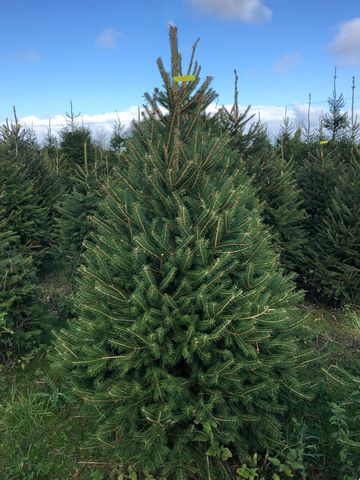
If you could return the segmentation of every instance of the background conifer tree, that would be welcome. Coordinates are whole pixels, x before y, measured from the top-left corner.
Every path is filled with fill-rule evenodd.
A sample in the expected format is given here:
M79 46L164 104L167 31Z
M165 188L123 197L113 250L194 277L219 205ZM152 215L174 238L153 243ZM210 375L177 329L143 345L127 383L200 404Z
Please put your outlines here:
M3 151L12 158L12 163L20 166L32 184L33 192L44 209L47 208L55 203L61 193L59 183L46 162L33 130L22 126L18 121L15 108L14 109L14 120L10 122L7 120L0 128L0 144Z
M328 131L330 135L332 141L340 140L348 131L350 123L347 112L343 112L343 108L345 107L345 102L342 92L339 96L337 93L336 86L337 72L335 67L334 79L333 96L328 98L329 112L323 116L323 125L324 129Z
M244 167L251 179L263 208L262 213L263 220L272 232L274 239L280 250L282 263L289 270L297 270L302 261L301 254L305 239L305 233L303 227L303 223L305 215L302 206L300 193L297 183L295 167L291 159L285 158L285 148L284 143L289 143L292 136L290 123L286 120L282 133L281 148L279 153L273 148L267 135L266 130L260 123L248 124L254 116L248 116L250 106L243 113L239 113L237 75L235 70L235 86L234 105L229 113L225 108L220 109L219 124L223 131L230 134L230 146L240 154L239 163L244 161Z
M36 259L36 263L40 265L44 252L44 247L47 245L49 232L48 227L48 217L46 208L42 206L39 198L35 193L31 179L28 177L25 166L21 163L17 163L17 158L14 151L6 146L0 146L0 203L3 217L7 219L7 225L13 233L19 237L22 250L27 254L31 254Z
M231 147L235 149L243 159L249 156L254 156L265 150L272 151L272 146L265 125L261 123L260 119L257 121L253 121L255 114L249 114L251 106L247 107L244 112L240 112L238 101L238 78L237 71L234 70L235 79L234 92L234 104L229 112L223 105L210 121L213 128L214 133L227 132L230 136Z
M360 305L360 188L360 164L354 155L352 161L342 165L341 174L337 176L336 184L333 188L330 201L316 227L311 245L310 256L313 263L307 277L311 290L316 292L317 297L325 303L337 306L347 304Z
M184 72L177 46L177 29L170 27L172 69L166 72L160 59L158 63L165 89L149 96L147 134L142 131L129 142L127 155L128 171L107 188L107 197L94 221L97 229L92 242L88 242L77 298L79 318L58 335L56 346L58 363L70 381L74 393L87 402L96 404L100 437L113 447L114 455L127 465L133 465L140 475L146 471L173 479L227 478L229 472L225 462L232 455L247 459L251 451L275 446L281 437L280 415L286 409L281 396L288 389L296 392L300 386L294 369L302 356L297 350L296 334L298 322L295 304L299 299L291 279L284 277L261 221L253 188L228 146L227 136L210 137L197 122L213 95L209 77L199 86L200 67L191 59L187 72L196 74L197 82L178 84L171 78ZM160 110L159 105L166 106L167 114Z
M276 153L272 152L265 156L254 156L245 160L246 169L252 180L257 191L257 195L263 206L262 215L264 222L272 233L274 242L278 245L282 264L290 271L298 271L303 262L302 256L305 240L304 220L305 216L301 195L297 183L295 168L292 161L287 162Z
M52 208L64 193L64 190L67 183L69 172L69 164L63 152L61 151L58 138L52 132L50 123L46 134L44 140L42 151L44 162L52 176L56 187L56 193L52 199L48 203Z
M66 126L61 129L59 133L60 137L60 152L64 155L68 168L68 173L72 174L76 169L76 165L84 166L85 161L85 151L87 156L87 161L90 166L93 162L94 164L95 152L94 145L92 139L90 130L82 125L79 124L78 118L80 114L74 114L72 102L70 102L70 112L66 112L67 120ZM68 188L71 192L72 185L68 184Z
M48 337L51 324L51 319L44 304L41 300L37 282L36 269L29 253L22 249L20 238L9 227L9 219L2 206L0 197L0 316L4 322L0 337L0 363L7 364L14 362L19 356L33 351Z
M83 242L89 236L91 229L90 217L95 213L102 193L102 183L109 181L109 177L106 166L103 161L89 166L87 161L86 144L85 145L85 154L84 159L85 163L83 167L77 166L71 180L73 187L72 192L64 195L58 206L58 214L56 218L56 234L55 239L59 255L65 270L70 271L73 277L79 264L80 258L83 248Z
M47 212L36 195L25 165L20 162L13 145L4 142L0 147L0 227L1 238L0 253L0 312L4 316L7 333L1 336L0 343L2 362L8 362L18 355L33 350L49 331L50 318L43 303L40 299L38 284L38 270L42 263L44 252L48 239L48 221Z
M124 127L121 122L119 118L115 121L115 122L111 138L110 139L110 149L116 152L122 152L125 147L125 134Z

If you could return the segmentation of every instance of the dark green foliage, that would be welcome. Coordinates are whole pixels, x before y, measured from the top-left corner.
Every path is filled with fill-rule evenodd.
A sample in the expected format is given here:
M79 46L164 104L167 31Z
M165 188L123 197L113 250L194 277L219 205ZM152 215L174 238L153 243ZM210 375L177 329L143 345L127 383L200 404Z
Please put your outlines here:
M84 165L84 145L86 144L88 147L88 153L92 152L88 145L91 145L91 138L90 131L85 128L76 128L74 131L65 130L60 133L61 137L60 147L62 152L65 156L71 169L74 169L76 165Z
M328 206L316 228L310 253L313 266L307 277L307 281L322 301L328 304L343 304L348 303L356 305L360 304L360 184L360 164L354 160L346 165L339 165L341 172L336 179L336 185L333 190Z
M307 403L300 402L295 407L296 411L292 411L293 416L287 427L288 443L293 446L298 444L302 452L302 462L307 476L299 478L326 480L356 480L360 473L360 445L358 431L358 427L360 419L360 399L358 387L355 383L351 384L340 379L350 379L343 372L338 380L334 380L325 373L321 381L313 391L313 399Z
M0 304L1 315L5 321L6 333L0 336L0 345L1 361L7 363L14 360L18 356L35 350L44 339L49 330L49 318L45 307L39 298L39 292L36 266L40 265L47 239L47 212L39 203L34 193L32 184L25 172L25 167L17 162L13 152L6 146L1 146L0 151Z
M64 157L71 173L75 170L77 165L82 166L87 162L88 164L92 164L94 160L94 148L91 136L91 133L89 129L78 125L76 118L81 114L75 115L71 104L71 109L70 113L67 113L67 125L60 130L60 150Z
M46 161L37 142L34 132L30 129L22 127L18 122L15 109L14 110L14 123L7 122L0 127L0 142L1 150L11 161L13 166L18 165L31 182L34 194L42 206L50 210L58 198L61 193L61 187L50 166Z
M337 96L335 73L333 98L317 132L310 129L310 95L307 127L295 131L286 115L276 143L270 141L266 126L250 115L250 107L239 112L236 71L234 106L210 116L204 112L217 95L210 87L211 80L175 83L171 76L192 73L199 78L200 66L194 61L195 43L188 69L182 70L175 29L171 28L171 73L157 60L164 86L147 95L144 112L125 135L121 122L116 122L108 151L97 144L72 110L58 140L50 130L41 148L32 130L20 126L14 109L14 120L0 127L0 476L6 480L227 480L276 480L287 478L306 480L354 480L360 477L359 315L355 304L360 305L360 155L357 144L359 130L353 107L350 129L342 95ZM299 274L298 283L307 289L308 297L335 307L330 310L318 306L315 316L290 278L284 277L281 265ZM49 338L56 332L55 351L56 383L47 377Z
M294 132L294 127L290 120L287 116L286 112L281 126L279 134L276 139L275 144L275 148L278 153L280 157L287 161L291 161L301 147L303 143L301 140L302 132L300 128Z
M303 203L307 216L305 224L307 234L310 239L313 237L314 233L321 222L328 206L337 180L336 170L336 163L332 155L328 153L327 146L324 148L320 146L315 155L311 155L305 159L299 173L299 186L302 193Z
M298 351L296 331L299 320L295 304L302 297L295 292L293 282L284 277L261 221L253 190L245 174L236 168L237 158L228 148L226 138L210 138L197 127L196 119L212 94L208 89L208 80L194 92L196 111L190 108L193 104L188 87L175 85L158 61L167 93L157 95L169 109L168 117L162 117L162 130L147 138L134 136L127 157L129 167L128 176L121 176L107 192L107 197L95 219L97 230L92 242L88 243L76 302L80 317L56 337L57 362L78 398L96 406L98 418L98 436L114 448L112 455L142 472L146 470L172 479L227 478L226 460L232 455L246 459L251 451L273 447L281 441L281 414L285 411L284 396L286 391L296 392L300 387L296 371L303 354ZM171 28L172 76L181 73L175 28ZM158 112L156 100L152 100L149 110L152 119Z
M68 183L69 171L69 162L64 153L60 150L58 138L52 135L50 127L49 128L45 138L41 153L42 153L42 160L48 170L52 176L52 181L54 185L54 195L49 201L51 208L50 214L54 215L54 206L64 193Z
M263 204L262 217L272 233L276 244L279 246L282 264L290 271L298 271L303 261L302 256L305 240L304 222L305 218L301 195L297 186L295 170L293 162L287 162L275 153L270 153L265 156L248 157L245 161L245 166L248 173L252 178L259 199Z
M304 205L307 215L305 224L307 239L304 250L305 259L302 266L302 281L311 296L331 305L337 305L350 302L357 303L359 298L357 293L359 277L358 253L359 169L359 164L355 153L350 150L348 156L339 156L339 152L329 144L319 149L317 155L311 155L304 163L299 174L299 181L303 196Z
M259 199L263 205L262 217L265 223L272 232L274 239L280 250L282 264L289 270L299 270L299 266L302 262L302 251L305 239L305 233L303 227L304 215L300 193L296 181L296 174L294 164L290 159L285 160L283 148L279 155L270 143L265 128L259 122L245 128L253 116L248 117L249 106L244 113L240 114L238 104L237 75L235 81L235 101L232 109L229 113L224 107L220 112L218 123L221 129L230 134L230 144L233 149L240 154L246 171L251 178ZM284 138L289 139L288 126L287 130L282 132Z
M115 122L115 123L112 135L110 141L110 149L116 152L121 152L124 150L125 146L125 137L124 128L119 119Z
M17 120L15 109L15 123L6 122L0 129L0 188L1 202L8 225L20 238L22 248L28 251L25 255L31 254L38 269L42 270L48 262L48 256L52 233L52 217L54 206L61 193L61 187L56 176L47 163L30 130L21 127Z
M345 102L343 94L338 95L336 89L336 69L335 67L333 96L328 99L329 112L323 116L322 122L323 128L329 132L331 140L334 142L344 137L348 132L350 124L347 112L342 111L345 106Z
M57 225L56 234L58 253L63 262L74 274L79 262L80 256L82 252L82 244L89 234L91 229L90 220L90 216L95 213L100 195L100 183L93 168L90 172L78 166L76 172L72 180L74 187L71 193L65 194L61 202L58 207L58 216L56 220Z
M19 237L9 230L2 214L1 206L0 209L0 316L4 322L0 338L0 362L7 364L13 362L21 355L34 351L44 339L49 330L49 317L46 309L39 297L39 290L37 286L36 271L30 256L22 253Z
M75 165L73 171L73 175L69 179L72 185L72 191L65 194L57 206L56 229L55 239L57 251L56 257L60 257L61 262L67 271L74 273L79 264L80 256L82 252L84 240L88 238L91 230L90 217L95 213L99 201L102 195L102 185L109 182L113 174L114 165L109 164L108 157L102 150L93 145L93 151L94 155L93 162L89 164L86 144L83 152L85 153L83 166Z
M268 135L266 126L259 121L253 123L254 114L249 116L250 106L247 107L244 112L239 112L238 97L238 77L235 69L234 105L229 112L224 106L217 113L209 122L214 133L222 133L227 132L230 136L230 144L233 149L240 154L241 158L257 156L258 154L263 155L272 151L272 146Z
M47 241L47 214L46 209L41 206L37 197L35 196L32 182L26 174L23 165L17 164L12 152L4 148L0 148L0 203L3 217L7 219L7 226L18 235L24 248L30 249L34 253L41 250L41 246Z

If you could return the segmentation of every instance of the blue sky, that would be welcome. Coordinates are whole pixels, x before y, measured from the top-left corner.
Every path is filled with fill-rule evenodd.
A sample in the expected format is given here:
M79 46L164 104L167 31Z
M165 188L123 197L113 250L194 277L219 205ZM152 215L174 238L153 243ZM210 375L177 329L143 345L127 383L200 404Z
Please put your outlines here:
M346 98L350 97L352 75L358 77L357 102L360 106L360 4L359 0L207 0L60 0L13 0L1 3L0 30L0 119L12 116L12 105L16 105L19 116L32 119L34 124L52 116L57 122L68 108L69 100L73 101L75 110L106 123L110 119L103 114L111 112L134 112L134 106L142 104L144 92L161 85L155 61L158 56L162 56L166 64L169 57L167 27L169 21L179 27L179 41L185 60L189 57L192 43L199 37L198 59L202 66L202 74L215 76L213 86L219 94L219 104L230 104L233 96L233 69L237 68L239 76L239 101L244 105L276 107L306 104L310 91L315 109L324 107L323 101L331 94L334 65L338 66L338 90L343 92Z

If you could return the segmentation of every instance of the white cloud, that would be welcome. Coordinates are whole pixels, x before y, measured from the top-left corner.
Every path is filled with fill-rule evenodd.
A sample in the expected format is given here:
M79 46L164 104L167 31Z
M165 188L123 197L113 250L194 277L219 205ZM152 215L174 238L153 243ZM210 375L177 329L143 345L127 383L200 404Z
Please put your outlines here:
M261 122L267 126L269 134L272 138L277 135L284 120L285 115L287 116L295 129L303 125L307 126L308 104L304 103L305 104L295 104L286 108L284 106L262 105L253 105L249 111L249 115L255 114L254 115L253 121L257 121L260 117ZM310 116L310 129L316 129L319 127L319 119L324 110L328 110L325 104L324 106L312 106ZM214 114L220 107L213 103L208 108L208 113ZM247 105L239 105L239 110L244 111L247 107ZM231 110L232 105L224 105L226 109Z
M105 135L107 140L110 138L115 122L119 119L125 129L128 128L133 120L138 118L138 106L132 106L125 110L120 112L109 112L95 115L85 114L78 118L79 123L90 129L95 138L100 134ZM66 116L62 114L58 114L47 117L49 118L43 118L33 115L26 116L18 118L20 125L32 128L40 141L43 141L48 129L50 120L51 129L53 134L57 135L61 128L66 125Z
M296 51L291 53L287 53L281 56L278 61L274 64L274 71L279 74L280 74L284 73L288 71L299 64L302 59L302 56L300 52Z
M110 48L112 49L117 48L118 43L119 39L124 37L124 34L113 28L108 28L103 31L97 39L97 43L100 47L105 48Z
M342 64L356 66L360 65L360 17L357 17L350 20L342 22L338 27L335 37L330 45L331 52L338 56Z
M189 2L200 11L217 16L238 20L249 23L260 23L268 20L271 18L272 12L270 8L266 6L262 0L186 0Z
M109 112L95 115L85 114L79 117L79 123L83 122L84 126L90 129L95 139L101 137L107 141L110 137L115 123L119 118L124 128L128 128L133 120L138 118L138 106L132 106L125 110L120 112ZM262 123L267 125L270 136L276 136L283 122L285 116L285 106L261 105L253 105L248 114L255 114L253 121L257 121L259 117ZM24 117L19 117L19 121L21 125L33 128L40 142L43 140L49 125L49 118L41 118L37 116L31 115ZM307 125L308 107L307 102L302 104L297 104L287 107L286 112L287 116L295 128L297 128L302 125ZM317 129L319 126L319 120L322 113L327 110L326 102L322 105L312 105L311 109L310 122L311 129ZM66 117L61 114L50 116L52 133L56 135L62 127L66 125ZM207 112L212 115L221 107L214 102L208 107ZM239 105L240 111L244 111L248 105ZM233 105L224 105L230 111ZM360 110L355 112L360 119Z

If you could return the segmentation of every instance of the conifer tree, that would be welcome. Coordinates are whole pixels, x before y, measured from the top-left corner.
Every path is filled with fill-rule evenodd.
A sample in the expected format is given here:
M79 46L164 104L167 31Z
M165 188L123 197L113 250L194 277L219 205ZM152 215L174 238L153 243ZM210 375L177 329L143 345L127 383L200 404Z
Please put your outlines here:
M268 136L266 126L259 121L253 121L255 114L249 114L251 108L250 104L243 112L240 112L238 101L238 78L237 71L234 70L235 79L234 86L234 102L231 110L229 111L223 106L212 119L211 123L214 127L215 133L226 132L230 134L231 142L231 146L244 158L250 156L254 156L260 153L264 154L264 150L271 151L272 146Z
M294 125L290 120L288 116L286 111L280 130L275 142L275 147L280 157L287 161L295 160L295 163L297 163L295 157L299 157L303 152L302 131L300 127L295 130ZM300 157L300 163L302 158Z
M342 92L339 96L337 93L336 86L337 72L335 67L334 79L333 96L328 98L329 113L325 114L323 118L323 125L324 129L330 133L331 139L334 142L342 138L346 134L349 127L349 122L348 113L341 110L345 107L345 102Z
M20 238L9 229L7 216L1 205L1 196L0 198L0 313L3 323L0 335L0 364L8 364L14 361L18 356L32 351L45 339L49 332L50 324L50 318L44 304L40 300L37 284L36 269L32 261L32 257L24 252L21 247Z
M114 126L113 132L110 141L110 149L116 152L122 152L125 147L125 138L124 127L121 123L120 119L118 118L115 123Z
M238 98L237 75L235 70L235 87L234 104L230 112L223 108L220 115L220 124L224 131L230 134L231 146L240 154L247 172L251 178L259 199L263 205L262 218L272 232L275 242L280 248L282 264L289 270L297 270L302 262L301 253L305 239L305 233L303 228L304 214L301 202L300 192L297 186L295 168L293 162L285 157L285 144L289 143L292 137L292 128L286 116L280 142L282 147L278 154L273 148L269 140L265 129L259 122L250 126L246 132L244 128L253 117L248 115L250 106L243 113L239 113Z
M90 130L82 125L79 125L78 118L80 114L74 114L72 102L70 102L70 112L66 112L67 120L67 124L60 131L60 151L65 157L70 173L73 173L76 169L76 165L83 166L85 162L84 153L85 152L84 145L86 145L87 161L90 166L94 161L94 152L93 143ZM71 190L72 184L67 186Z
M299 166L298 177L298 184L301 191L306 217L304 222L305 236L306 240L303 249L302 263L300 267L302 285L307 290L310 297L314 298L319 297L319 287L314 280L315 271L317 267L316 260L319 254L319 240L318 242L319 228L327 214L327 210L331 202L338 179L339 175L339 169L344 170L340 165L338 156L329 145L319 145L315 153L310 153Z
M328 304L337 306L347 304L360 305L360 187L360 165L354 157L351 163L342 166L341 175L338 175L330 200L321 220L316 226L310 251L312 266L308 273L307 278L308 285L322 301Z
M52 202L48 202L52 205L58 201L63 193L68 178L70 165L65 155L61 150L58 139L52 132L50 122L49 121L49 126L45 136L42 151L45 164L52 175L57 188L57 194L53 197Z
M129 141L127 158L128 170L107 187L107 196L94 220L96 232L87 247L76 301L79 317L57 336L57 360L76 395L87 403L96 405L99 438L108 444L119 461L133 466L142 479L146 471L172 479L226 479L229 473L225 462L231 455L246 459L252 451L275 446L281 436L280 416L285 408L282 396L286 390L298 391L299 383L295 370L302 355L297 350L296 334L298 322L295 304L299 299L291 279L283 276L277 256L271 248L268 235L261 222L255 195L247 177L238 166L238 157L229 149L227 136L213 137L202 130L200 118L214 93L209 87L211 77L199 84L200 67L193 60L195 48L187 71L183 72L181 59L177 46L177 29L170 26L171 72L166 71L160 59L158 64L164 84L164 91L155 90L155 97L146 94L149 123ZM173 78L184 73L195 74L196 81L179 85Z
M304 227L305 215L301 195L297 183L295 167L292 161L287 162L276 153L272 153L264 157L260 156L249 157L246 161L246 170L253 180L254 185L257 191L257 195L263 206L262 215L264 222L272 233L275 244L278 245L282 264L288 271L298 271L303 262L302 252L305 241L305 232Z
M43 253L44 247L48 241L48 223L47 210L41 204L39 198L35 195L33 185L27 174L26 169L22 163L18 164L17 159L13 151L6 146L0 147L0 205L2 209L2 215L7 219L7 224L11 231L19 237L22 249L36 258L40 261Z
M299 186L301 190L303 200L303 204L306 212L305 229L307 233L307 237L311 240L323 218L331 200L332 193L336 183L338 175L338 166L336 160L328 148L321 145L317 150L315 154L310 154L308 158L305 158L299 172Z
M37 272L44 252L43 244L47 242L47 212L41 205L34 192L32 183L27 174L25 166L17 161L16 153L7 145L0 146L0 315L5 318L6 334L1 335L0 342L1 362L9 362L18 354L31 351L49 330L49 317L45 308L39 297Z
M37 141L36 136L32 129L22 126L18 120L15 108L14 109L14 120L10 122L7 120L0 128L0 144L3 151L7 153L12 159L13 164L17 164L23 168L24 172L31 182L33 187L33 192L44 209L54 203L57 199L59 195L59 185L55 177L49 168L42 153Z
M56 219L56 241L59 254L64 266L74 274L79 264L83 243L90 233L91 229L90 217L95 213L101 194L101 184L105 179L99 165L88 165L86 152L84 153L85 165L81 167L77 165L71 180L73 187L72 192L64 195L57 208L58 212Z

